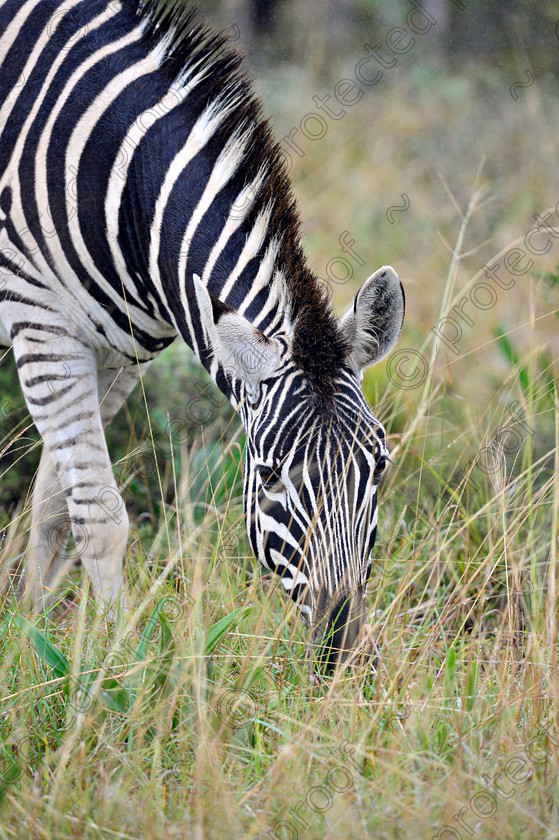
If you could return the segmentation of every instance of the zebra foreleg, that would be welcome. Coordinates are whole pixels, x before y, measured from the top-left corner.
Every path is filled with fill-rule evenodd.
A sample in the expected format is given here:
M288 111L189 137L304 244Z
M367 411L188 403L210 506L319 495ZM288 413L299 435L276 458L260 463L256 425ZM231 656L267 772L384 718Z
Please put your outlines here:
M60 515L57 501L64 492L76 550L89 576L99 605L104 610L108 608L110 619L115 617L117 607L124 604L122 581L122 562L128 534L128 517L114 478L105 439L99 400L97 366L94 352L74 337L57 335L56 342L43 338L40 344L32 340L22 331L16 337L13 344L22 389L31 415L43 439L45 451L52 461L53 470L45 468L41 483L42 498L34 505L32 529L34 536L27 577L32 599L42 596L46 581L41 582L41 572L53 552L48 543L50 528L45 514L50 508ZM59 481L52 486L43 486L55 473ZM107 406L116 405L117 399L107 401ZM105 503L110 495L111 505Z

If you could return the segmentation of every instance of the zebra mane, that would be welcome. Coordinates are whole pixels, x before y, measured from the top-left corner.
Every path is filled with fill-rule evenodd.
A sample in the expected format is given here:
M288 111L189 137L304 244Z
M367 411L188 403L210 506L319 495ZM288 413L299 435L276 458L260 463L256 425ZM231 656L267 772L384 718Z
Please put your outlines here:
M136 16L146 24L145 36L152 44L154 50L163 50L164 56L161 68L172 84L186 75L191 68L212 68L202 83L208 102L227 91L236 104L231 115L227 119L227 131L252 129L252 136L243 161L247 182L265 170L263 185L255 200L255 213L270 205L271 211L269 228L279 240L276 266L285 278L289 315L294 327L292 343L293 360L311 382L319 398L328 400L333 396L334 381L346 365L347 341L339 327L324 289L308 266L301 244L300 223L287 168L279 145L273 136L269 120L263 116L260 101L254 93L252 83L241 66L243 55L228 45L228 37L197 21L198 9L186 0L124 0Z

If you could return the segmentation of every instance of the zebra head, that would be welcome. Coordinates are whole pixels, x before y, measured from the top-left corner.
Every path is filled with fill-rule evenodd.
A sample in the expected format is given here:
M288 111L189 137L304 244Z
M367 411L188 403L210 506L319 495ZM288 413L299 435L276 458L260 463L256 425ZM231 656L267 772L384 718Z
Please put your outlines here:
M386 356L400 335L404 314L404 293L395 270L385 266L372 275L358 291L352 306L336 327L344 349L344 359L327 390L318 388L300 364L290 334L268 337L235 311L212 299L201 283L195 282L199 308L216 358L240 383L239 411L247 434L244 497L248 534L253 551L265 567L278 573L289 596L296 602L311 631L312 644L320 670L330 672L364 642L365 596L377 526L377 487L388 457L385 430L368 407L360 387L364 368ZM314 349L320 353L320 336Z

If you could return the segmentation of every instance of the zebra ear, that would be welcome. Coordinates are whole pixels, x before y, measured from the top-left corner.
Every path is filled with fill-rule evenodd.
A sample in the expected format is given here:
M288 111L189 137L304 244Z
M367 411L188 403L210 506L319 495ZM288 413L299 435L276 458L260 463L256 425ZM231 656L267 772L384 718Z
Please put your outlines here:
M379 361L387 355L396 343L402 328L405 309L405 298L403 288L396 273L392 267L384 266L371 275L358 291L352 307L341 319L340 326L349 344L350 348L347 359L349 365L360 379L364 368Z
M282 346L275 340L269 339L244 317L218 300L212 297L198 275L193 275L196 295L202 322L207 334L212 349L216 358L223 368L245 383L249 397L256 397L259 383L264 379L273 376L281 362Z

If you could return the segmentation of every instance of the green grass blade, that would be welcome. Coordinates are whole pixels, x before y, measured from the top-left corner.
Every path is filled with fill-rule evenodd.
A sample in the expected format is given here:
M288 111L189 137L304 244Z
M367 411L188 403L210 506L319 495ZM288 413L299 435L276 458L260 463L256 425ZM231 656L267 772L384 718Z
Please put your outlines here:
M47 636L24 617L16 613L13 617L15 625L19 630L27 635L40 658L52 669L53 673L56 677L63 677L69 675L71 670L69 662L66 658L50 641Z
M204 652L206 656L210 656L222 640L236 623L239 618L244 618L252 608L249 606L239 608L216 622L210 628L207 633L205 643Z
M163 621L164 617L161 613L166 600L163 597L157 604L145 627L143 632L135 654L135 661L143 661L146 657L147 650L151 642L158 623L160 623L163 627Z
M171 646L173 638L171 625L163 612L159 616L161 628L160 653L162 654L168 650Z

